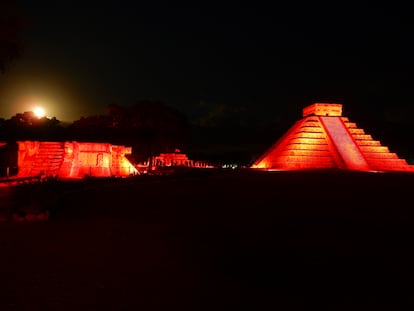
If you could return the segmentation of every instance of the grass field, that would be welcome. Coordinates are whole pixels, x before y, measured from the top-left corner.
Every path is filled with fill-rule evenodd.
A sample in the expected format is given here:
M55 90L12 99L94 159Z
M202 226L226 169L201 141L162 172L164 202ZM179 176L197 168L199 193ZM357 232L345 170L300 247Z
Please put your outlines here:
M409 306L412 300L412 282L414 275L414 211L413 206L414 174L388 174L333 171L271 172L201 170L165 176L140 176L129 179L95 180L22 187L13 191L17 195L12 201L19 204L45 205L51 212L51 219L42 222L0 223L1 276L0 295L0 310L292 310L327 307L333 310L347 310L379 308L393 309L397 306Z

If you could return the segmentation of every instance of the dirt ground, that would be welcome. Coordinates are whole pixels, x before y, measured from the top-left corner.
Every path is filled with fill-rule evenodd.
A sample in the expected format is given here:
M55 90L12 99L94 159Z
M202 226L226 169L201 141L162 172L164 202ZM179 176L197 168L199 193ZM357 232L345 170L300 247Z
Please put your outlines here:
M130 179L80 182L76 184L54 185L45 191L25 189L18 194L18 199L26 203L46 193L48 198L40 201L51 207L52 217L49 221L26 223L0 223L0 310L286 310L328 307L333 310L348 310L378 308L392 309L410 306L413 297L411 284L414 277L414 210L413 202L414 174L389 174L330 171L282 172L259 172L230 170L189 172L167 176L140 176Z

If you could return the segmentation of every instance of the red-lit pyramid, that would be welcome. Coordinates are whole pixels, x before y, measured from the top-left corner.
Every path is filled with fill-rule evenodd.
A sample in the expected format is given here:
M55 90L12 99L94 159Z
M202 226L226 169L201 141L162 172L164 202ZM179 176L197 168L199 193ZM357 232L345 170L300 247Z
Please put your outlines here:
M372 139L371 135L366 135L363 129L357 128L356 124L349 121L347 117L342 117L342 105L330 103L316 103L303 109L303 118L295 123L292 127L253 164L252 168L283 170L291 170L312 169L333 168L363 171L401 171L414 172L414 166L408 165L405 159L401 159L378 141Z

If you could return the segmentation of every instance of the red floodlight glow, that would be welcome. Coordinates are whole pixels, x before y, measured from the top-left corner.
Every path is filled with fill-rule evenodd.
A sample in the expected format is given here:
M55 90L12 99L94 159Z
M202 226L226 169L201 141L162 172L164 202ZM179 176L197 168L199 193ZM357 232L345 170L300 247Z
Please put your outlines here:
M50 142L28 141L18 141L18 177L46 176L55 175L61 178L84 178L85 176L102 177L118 176L122 177L136 174L137 170L124 155L131 153L131 148L122 146L112 145L108 143L74 142Z
M409 165L404 159L400 159L395 153L390 152L388 147L382 146L380 142L372 139L371 135L366 135L363 129L357 128L356 123L349 122L348 118L342 116L342 105L333 103L316 103L303 109L303 118L295 123L289 131L283 136L260 157L253 163L252 168L275 170L289 170L333 168L362 171L401 171L414 172L414 166Z

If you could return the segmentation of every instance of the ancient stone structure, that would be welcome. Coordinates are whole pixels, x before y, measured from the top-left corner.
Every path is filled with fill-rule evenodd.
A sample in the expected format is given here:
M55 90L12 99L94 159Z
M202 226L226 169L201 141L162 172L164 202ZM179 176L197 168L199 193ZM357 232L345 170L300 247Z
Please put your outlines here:
M414 166L408 164L405 159L400 158L386 147L359 128L347 118L342 116L342 105L331 103L316 103L303 109L303 118L295 123L283 136L260 157L253 163L252 168L270 169L291 170L333 168L362 171L397 171L414 172Z
M189 159L185 153L181 153L179 150L173 153L162 153L152 159L152 166L156 168L157 167L169 167L173 166L190 167L194 167L203 168L212 167L206 162L208 161L196 161Z
M137 170L124 155L131 153L131 148L122 146L112 145L108 143L78 142L73 141L69 142L20 141L18 141L18 177L47 176L57 176L60 178L83 178L86 176L96 177L125 176L136 174Z

